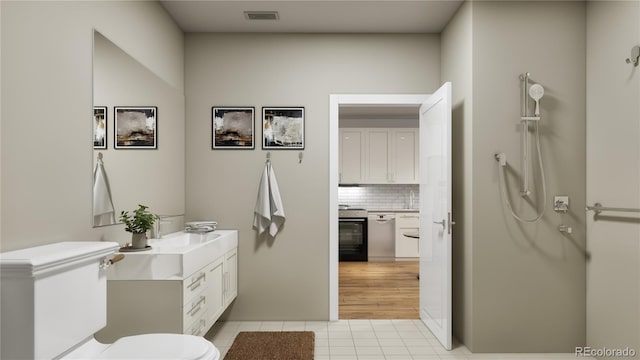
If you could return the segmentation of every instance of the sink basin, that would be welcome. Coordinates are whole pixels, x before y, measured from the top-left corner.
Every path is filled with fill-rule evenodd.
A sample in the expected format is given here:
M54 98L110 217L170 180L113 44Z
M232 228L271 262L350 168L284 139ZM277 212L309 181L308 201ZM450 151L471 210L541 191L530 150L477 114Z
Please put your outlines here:
M217 230L212 232L201 234L178 232L167 235L160 239L149 239L148 243L153 247L149 251L123 253L125 258L108 269L107 280L183 280L232 249L237 247L238 241L237 230Z
M211 241L213 241L221 236L221 234L216 232L204 233L200 234L194 233L177 232L166 236L160 239L149 239L148 243L156 252L167 251L188 251L191 246L205 243Z

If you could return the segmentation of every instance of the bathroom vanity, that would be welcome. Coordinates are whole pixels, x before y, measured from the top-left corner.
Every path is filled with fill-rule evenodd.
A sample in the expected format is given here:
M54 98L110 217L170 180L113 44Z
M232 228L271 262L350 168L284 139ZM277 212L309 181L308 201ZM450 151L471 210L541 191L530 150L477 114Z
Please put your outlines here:
M148 333L179 333L203 336L237 296L237 255L238 237L237 230L217 230L206 234L196 234L180 232L168 235L161 239L149 239L152 250L141 252L125 252L125 259L109 269L107 287L107 327L95 335L100 342L110 342L124 336Z

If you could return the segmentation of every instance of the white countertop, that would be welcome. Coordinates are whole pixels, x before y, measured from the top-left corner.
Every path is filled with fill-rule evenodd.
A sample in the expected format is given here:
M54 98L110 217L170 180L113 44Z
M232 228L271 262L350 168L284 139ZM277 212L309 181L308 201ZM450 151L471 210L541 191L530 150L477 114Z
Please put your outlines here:
M367 209L369 213L410 213L415 212L415 213L419 212L419 209Z

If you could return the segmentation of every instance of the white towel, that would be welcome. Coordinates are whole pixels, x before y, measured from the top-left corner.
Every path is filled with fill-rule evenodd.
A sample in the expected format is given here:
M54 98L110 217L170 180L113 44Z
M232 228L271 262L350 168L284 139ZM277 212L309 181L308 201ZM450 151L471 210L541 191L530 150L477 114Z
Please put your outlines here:
M270 236L275 237L286 219L278 185L271 163L267 162L265 166L259 187L258 195L254 212L254 220L253 227L257 230L259 235L262 235L268 228Z
M107 177L103 165L102 160L98 159L94 173L93 200L93 206L94 226L98 226L114 224L116 223L115 218L115 213Z

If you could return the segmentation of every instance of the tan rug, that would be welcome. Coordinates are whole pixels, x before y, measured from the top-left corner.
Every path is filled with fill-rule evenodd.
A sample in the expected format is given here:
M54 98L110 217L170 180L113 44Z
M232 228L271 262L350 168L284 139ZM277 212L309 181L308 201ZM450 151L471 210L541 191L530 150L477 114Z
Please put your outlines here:
M310 331L301 331L289 332L286 331L282 332L240 332L225 356L223 360L314 360L314 333Z

